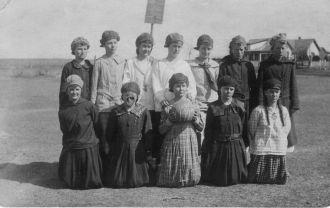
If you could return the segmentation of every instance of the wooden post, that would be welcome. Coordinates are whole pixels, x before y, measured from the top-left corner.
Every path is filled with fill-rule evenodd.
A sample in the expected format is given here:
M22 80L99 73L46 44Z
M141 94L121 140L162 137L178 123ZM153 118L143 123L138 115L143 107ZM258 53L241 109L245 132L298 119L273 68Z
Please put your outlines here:
M150 35L153 36L153 29L154 23L151 23L151 28Z

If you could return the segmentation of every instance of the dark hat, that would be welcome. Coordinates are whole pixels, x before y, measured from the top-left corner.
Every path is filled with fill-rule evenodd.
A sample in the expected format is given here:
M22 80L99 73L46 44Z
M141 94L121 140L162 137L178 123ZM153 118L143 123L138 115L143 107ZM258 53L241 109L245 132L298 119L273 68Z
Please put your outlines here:
M207 45L209 47L213 48L213 40L209 35L205 34L204 34L200 36L197 41L197 45L194 49L198 50L201 45Z
M121 92L122 94L126 92L133 92L137 94L138 95L140 95L140 89L139 85L135 82L128 82L124 84L123 83L121 90Z
M183 44L183 36L181 34L177 33L173 33L169 34L166 38L166 39L164 47L168 47L171 45L169 44L180 42Z
M145 43L151 43L153 46L154 42L153 37L152 38L151 34L147 33L144 33L140 34L137 38L135 43L137 48L138 47L139 47L141 43L147 42Z
M108 41L112 39L117 39L115 40L120 41L120 37L119 34L115 31L104 31L102 35L102 37L100 41L101 44L100 47L104 47L104 44Z
M274 79L269 79L264 82L263 87L264 91L268 90L269 89L276 89L280 90L281 88L281 81L277 79L273 78Z
M219 80L218 85L218 87L219 91L221 87L226 86L235 87L235 88L237 87L237 83L235 79L234 79L230 76L226 75L224 76Z
M187 85L188 86L189 86L189 82L188 77L181 73L177 73L173 74L169 81L169 90L172 91L173 91L173 88L175 84L180 83L186 83Z
M239 44L244 45L242 46L246 46L247 44L245 38L239 35L238 35L234 37L233 37L230 43L230 48L232 48L232 46Z
M276 35L271 38L270 43L271 46L274 46L277 42L282 44L286 44L287 42L286 33L280 33Z

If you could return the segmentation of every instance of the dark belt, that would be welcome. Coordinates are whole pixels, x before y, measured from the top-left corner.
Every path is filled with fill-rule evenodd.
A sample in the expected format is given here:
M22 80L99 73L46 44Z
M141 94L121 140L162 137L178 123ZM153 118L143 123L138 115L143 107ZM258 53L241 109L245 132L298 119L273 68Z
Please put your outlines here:
M122 138L123 141L135 140L138 141L142 139L142 134L138 134L134 135L128 135L124 137L123 135L120 135L119 138Z
M216 143L229 142L238 140L242 139L242 138L241 134L232 134L230 135L225 135L218 137L214 140L214 143Z

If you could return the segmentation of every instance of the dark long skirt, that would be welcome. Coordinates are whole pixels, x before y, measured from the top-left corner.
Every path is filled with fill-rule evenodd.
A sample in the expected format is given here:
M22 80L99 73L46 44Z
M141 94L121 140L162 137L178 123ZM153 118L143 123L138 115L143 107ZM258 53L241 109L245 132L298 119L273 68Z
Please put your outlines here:
M107 186L117 188L129 188L138 187L149 184L149 176L148 172L149 168L146 160L146 156L144 146L142 140L134 140L130 141L124 141L116 143L114 146L110 148L114 151L110 157L108 157L108 161L106 162L104 176L104 184Z
M65 184L71 188L76 189L85 189L98 188L102 187L101 175L102 169L101 160L99 154L99 149L98 144L94 146L89 148L83 149L62 149L59 161L59 177Z
M227 186L246 182L247 178L247 170L245 150L244 140L241 139L228 142L218 142L213 144L212 151L208 154L206 164L206 169L204 173L203 179L205 182L213 184L219 186Z
M252 183L273 184L285 184L288 176L286 168L286 160L284 155L257 155L251 154L251 160L248 166L249 173L248 178L248 182Z

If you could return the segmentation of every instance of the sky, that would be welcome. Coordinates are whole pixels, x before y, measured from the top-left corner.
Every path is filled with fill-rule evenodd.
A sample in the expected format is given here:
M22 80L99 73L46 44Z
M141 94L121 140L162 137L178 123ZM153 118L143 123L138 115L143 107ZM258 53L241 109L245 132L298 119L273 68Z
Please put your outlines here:
M121 36L117 53L126 58L135 56L135 39L143 32L150 32L150 24L144 22L147 4L147 0L12 0L0 13L0 58L74 58L71 54L70 44L75 37L82 36L88 39L91 45L88 58L101 57L104 53L104 48L100 47L99 41L104 30L116 30ZM165 9L163 23L154 25L154 35L155 43L152 55L157 58L164 58L167 54L167 50L164 46L165 38L169 33L178 32L184 36L184 43L182 55L184 59L192 58L198 54L194 49L198 36L202 34L209 34L214 40L213 57L221 57L227 54L230 40L237 35L241 35L247 39L266 38L282 32L287 33L288 39L305 38L315 38L318 44L330 51L330 1L326 0L204 0L165 0ZM2 3L9 0L0 0L0 8Z

